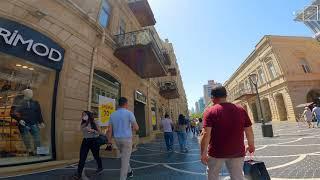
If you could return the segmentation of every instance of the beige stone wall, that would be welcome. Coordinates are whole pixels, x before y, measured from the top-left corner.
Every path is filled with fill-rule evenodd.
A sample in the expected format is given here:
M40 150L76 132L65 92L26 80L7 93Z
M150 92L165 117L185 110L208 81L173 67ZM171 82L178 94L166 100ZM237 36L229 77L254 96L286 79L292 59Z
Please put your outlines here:
M151 123L151 100L156 101L158 124L163 114L159 113L159 108L164 108L164 114L171 104L175 115L183 111L187 111L187 103L180 72L176 78L181 92L181 98L168 103L168 101L159 95L159 89L154 81L147 79L142 79L136 74L132 70L113 55L115 48L114 43L112 39L114 35L118 34L120 18L126 22L126 32L142 29L140 25L127 5L125 0L109 0L112 10L112 14L109 25L104 31L97 21L100 10L101 0L95 0L90 1L80 0L61 1L57 0L18 0L14 1L8 0L0 0L0 16L6 18L16 21L44 34L55 41L65 49L65 55L63 68L60 75L57 98L56 113L56 133L56 151L58 160L79 158L79 149L82 137L79 126L81 112L90 108L91 96L91 86L93 74L93 69L101 70L111 75L121 83L121 95L127 97L129 101L129 110L134 111L134 93L137 89L147 96L147 103L145 107L147 135L151 135L153 131ZM37 12L42 12L45 16L36 16Z
M69 6L63 5L55 1L46 0L32 1L23 0L19 1L8 1L4 0L0 2L0 14L1 16L21 23L48 36L62 46L65 50L65 55L63 68L60 74L60 78L58 90L56 116L56 142L57 146L56 150L58 159L70 159L78 156L80 141L82 137L79 130L79 121L82 110L86 110L88 106L88 95L91 87L89 82L91 65L91 61L93 46L96 40L96 34L99 34L99 28L93 28L91 24L82 20L78 14L69 9ZM39 10L47 15L43 17L38 17L34 14Z
M225 84L229 91L230 96L229 100L248 106L255 101L256 97L248 99L242 99L235 101L239 94L238 94L241 83L248 79L249 73L257 73L259 68L262 68L265 75L266 82L259 85L258 91L259 90L261 101L268 99L270 107L271 115L273 121L279 121L282 115L280 115L283 110L279 106L279 98L277 95L282 94L287 114L287 119L291 121L295 121L297 116L303 111L295 106L306 103L306 97L308 92L313 89L319 89L320 87L319 79L320 65L319 54L320 46L316 41L310 38L298 37L270 36L266 36L257 44L255 49L238 69ZM276 78L272 79L267 64L268 62L272 62L277 72ZM301 66L301 59L305 59L311 68L311 73L305 73ZM248 112L251 118L253 119L252 109L248 107Z

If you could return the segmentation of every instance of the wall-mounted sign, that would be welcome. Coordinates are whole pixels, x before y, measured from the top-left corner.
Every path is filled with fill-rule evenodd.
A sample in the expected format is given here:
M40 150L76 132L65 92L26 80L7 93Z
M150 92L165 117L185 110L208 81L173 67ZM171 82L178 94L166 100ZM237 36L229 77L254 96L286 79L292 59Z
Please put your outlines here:
M155 126L157 125L156 112L155 111L151 111L152 119L152 125Z
M12 55L38 64L58 70L61 70L62 68L65 50L52 40L46 36L41 33L34 30L26 26L10 20L2 18L0 18L0 51L4 53Z
M148 103L147 102L147 97L142 93L138 91L135 91L135 100L144 104Z
M99 126L108 126L108 125L110 118L111 114L115 111L115 99L112 99L107 97L101 96L99 94L99 118L98 122Z

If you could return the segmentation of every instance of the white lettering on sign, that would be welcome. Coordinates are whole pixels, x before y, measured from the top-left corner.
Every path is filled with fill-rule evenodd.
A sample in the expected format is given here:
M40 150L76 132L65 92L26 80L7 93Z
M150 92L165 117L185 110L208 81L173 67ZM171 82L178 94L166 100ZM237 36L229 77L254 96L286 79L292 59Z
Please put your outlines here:
M61 61L62 59L62 54L58 50L53 48L49 48L47 45L40 43L35 43L33 39L29 39L27 40L23 39L22 35L17 33L19 32L16 29L12 34L9 30L0 27L0 37L2 37L3 38L5 43L16 47L19 43L23 45L27 44L26 50L29 51L33 50L32 51L39 56L46 57L51 60L57 62Z

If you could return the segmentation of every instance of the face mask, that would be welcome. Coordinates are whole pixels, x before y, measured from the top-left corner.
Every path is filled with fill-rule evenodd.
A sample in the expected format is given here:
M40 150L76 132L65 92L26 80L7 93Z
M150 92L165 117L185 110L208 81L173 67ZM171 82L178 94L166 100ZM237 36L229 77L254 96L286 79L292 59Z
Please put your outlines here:
M87 121L89 117L87 116L89 115L85 115L85 117L84 115L82 119L86 121Z

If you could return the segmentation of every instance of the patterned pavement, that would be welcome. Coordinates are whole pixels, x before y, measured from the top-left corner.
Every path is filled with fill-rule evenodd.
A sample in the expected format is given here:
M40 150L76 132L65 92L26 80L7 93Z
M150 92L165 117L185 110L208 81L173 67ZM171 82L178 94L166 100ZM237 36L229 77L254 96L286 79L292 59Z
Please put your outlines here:
M254 129L256 145L257 150L254 159L264 161L270 174L273 179L315 179L320 178L320 129L309 129L305 127L297 127L295 123L282 122L284 123L277 123L273 125L275 137L271 138L262 138L260 125L255 125ZM206 180L205 172L206 167L201 164L199 160L199 152L198 138L194 138L190 135L188 138L189 153L181 153L177 151L171 153L166 153L163 140L159 139L151 143L140 145L137 151L132 154L131 160L131 164L134 169L134 176L131 180L181 180ZM103 164L105 169L101 175L97 176L92 175L96 167L95 162L93 161L88 162L86 166L86 176L82 179L103 180L101 179L118 180L120 163L118 159L103 159ZM3 178L10 180L52 180L68 180L75 171L77 166L71 166L40 173L21 176L17 177ZM222 175L227 175L227 169L222 169ZM176 140L175 149L178 150L178 145ZM221 179L228 179L223 177Z

